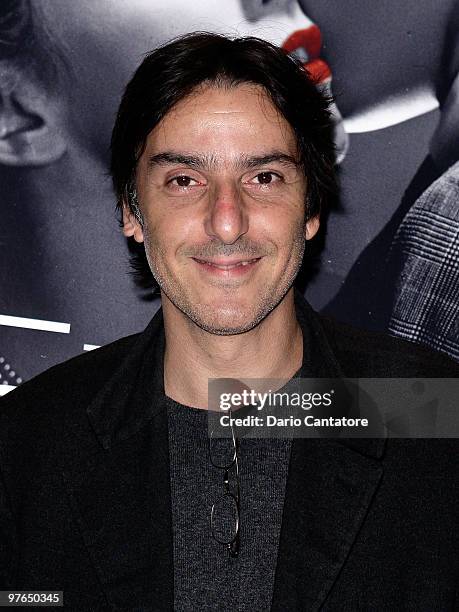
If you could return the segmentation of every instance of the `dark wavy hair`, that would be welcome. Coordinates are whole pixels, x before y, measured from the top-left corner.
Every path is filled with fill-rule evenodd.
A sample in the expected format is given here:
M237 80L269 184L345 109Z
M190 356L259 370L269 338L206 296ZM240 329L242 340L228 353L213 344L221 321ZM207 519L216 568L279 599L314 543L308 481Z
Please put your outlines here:
M174 106L202 84L231 87L247 83L260 86L265 90L275 107L291 126L296 136L300 160L307 183L307 200L305 204L305 219L326 211L338 193L335 171L335 148L333 138L333 127L329 108L331 99L320 91L300 61L290 56L279 47L255 37L232 38L214 33L196 32L176 38L151 52L145 58L126 87L115 122L111 142L111 161L110 170L117 199L117 208L120 215L124 204L130 205L128 192L134 180L137 163L143 152L148 135ZM145 274L145 253L131 242L130 247L134 253L133 266L139 281ZM154 286L150 280L142 283L144 287Z

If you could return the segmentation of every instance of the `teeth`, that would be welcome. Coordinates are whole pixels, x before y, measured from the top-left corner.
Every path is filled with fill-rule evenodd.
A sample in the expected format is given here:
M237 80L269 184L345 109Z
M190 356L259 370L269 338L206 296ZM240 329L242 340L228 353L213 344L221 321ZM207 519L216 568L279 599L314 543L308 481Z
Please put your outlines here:
M232 268L243 266L248 264L250 262L241 262L237 264L227 265L225 265L209 264L220 269L225 270L234 269Z
M207 264L222 270L228 270L241 266L246 266L250 263L251 263L257 260L253 259L230 265L220 265L214 264L210 262L207 262L200 260L203 263L207 263Z

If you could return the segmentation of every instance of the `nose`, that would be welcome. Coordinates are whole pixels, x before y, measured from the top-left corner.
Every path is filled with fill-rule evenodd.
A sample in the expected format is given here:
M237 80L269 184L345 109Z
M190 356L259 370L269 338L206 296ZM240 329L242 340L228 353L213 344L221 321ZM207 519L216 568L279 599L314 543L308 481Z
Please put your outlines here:
M209 209L205 222L205 231L210 237L215 238L226 244L231 244L237 241L239 237L246 233L249 227L248 218L241 191L233 181L229 180L220 180L213 188L210 193Z

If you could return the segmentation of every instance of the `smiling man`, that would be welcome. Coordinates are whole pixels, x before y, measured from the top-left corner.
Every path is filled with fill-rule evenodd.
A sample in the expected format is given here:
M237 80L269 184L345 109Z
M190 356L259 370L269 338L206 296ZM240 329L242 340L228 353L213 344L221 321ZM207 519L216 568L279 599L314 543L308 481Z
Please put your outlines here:
M68 610L366 610L454 610L456 593L457 447L452 440L318 439L231 439L216 449L207 431L209 378L271 379L363 377L456 377L458 366L445 357L394 338L362 332L317 315L294 286L309 241L318 231L320 215L336 194L332 126L326 101L300 63L272 44L253 38L232 39L202 32L177 39L147 55L125 90L113 133L111 170L125 235L145 245L146 258L160 290L162 306L145 330L55 367L5 396L0 412L0 590L62 592Z

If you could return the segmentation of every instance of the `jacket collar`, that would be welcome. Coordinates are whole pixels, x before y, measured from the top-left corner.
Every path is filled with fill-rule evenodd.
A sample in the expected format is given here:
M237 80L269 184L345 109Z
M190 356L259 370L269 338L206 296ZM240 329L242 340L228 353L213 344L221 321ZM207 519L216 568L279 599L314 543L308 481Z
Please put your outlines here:
M88 417L99 441L104 449L109 449L118 442L127 438L136 432L163 409L165 397L163 373L164 365L165 335L162 308L159 309L143 332L138 335L131 349L105 386L97 394L87 408Z
M305 378L345 378L343 367L331 346L321 321L321 317L317 314L299 291L295 289L295 302L297 318L302 329L304 346L303 353L309 356L310 363L309 370L306 370L304 361L301 375ZM386 438L336 438L337 442L368 457L381 458L385 454Z

